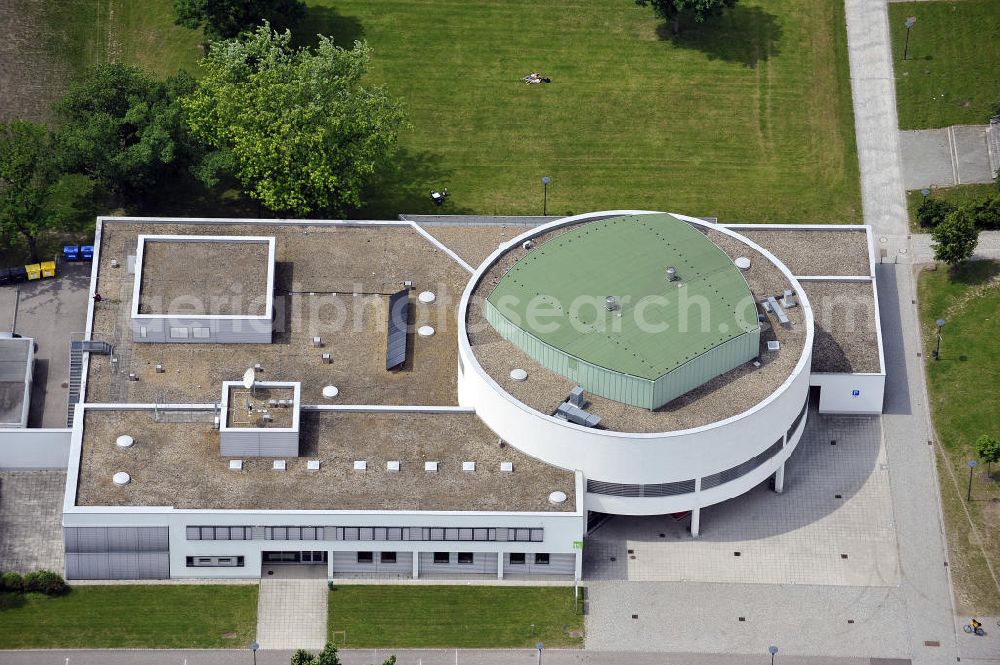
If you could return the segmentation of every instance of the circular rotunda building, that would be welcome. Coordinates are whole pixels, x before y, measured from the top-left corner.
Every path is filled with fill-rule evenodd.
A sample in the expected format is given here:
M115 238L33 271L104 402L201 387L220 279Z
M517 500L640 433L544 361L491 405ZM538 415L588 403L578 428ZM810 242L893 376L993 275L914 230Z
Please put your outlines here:
M649 515L692 511L692 533L697 535L699 508L738 496L774 475L775 490L782 490L785 462L802 436L808 404L814 319L806 293L788 268L766 250L735 231L684 215L638 211L614 211L569 217L536 227L500 247L474 272L460 305L458 390L460 405L469 407L506 442L543 461L580 472L585 477L585 510L611 514Z

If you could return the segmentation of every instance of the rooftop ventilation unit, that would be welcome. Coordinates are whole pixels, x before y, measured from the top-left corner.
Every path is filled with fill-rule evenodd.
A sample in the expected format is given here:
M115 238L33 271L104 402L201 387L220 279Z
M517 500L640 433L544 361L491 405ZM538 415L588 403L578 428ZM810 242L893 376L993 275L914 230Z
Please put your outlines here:
M425 337L429 337L435 335L435 329L431 326L425 325L419 327L417 332L419 336Z
M678 279L677 272L676 268L672 267L666 267L665 276L667 281L675 281Z
M765 310L772 312L776 315L782 326L790 326L790 320L787 316L784 311L773 296L768 296L768 297L764 305Z
M426 472L434 473L438 472L439 463L436 461L426 461L424 467Z
M735 259L734 262L737 268L741 270L748 270L751 266L751 261L748 257L742 256Z
M525 370L519 368L515 368L510 372L510 376L512 380L519 382L526 380L528 376Z
M285 471L287 468L287 464L285 460L273 460L273 470L280 471Z
M273 422L273 417L270 413L264 412L261 415L263 422L267 423L269 422Z
M525 240L522 244L522 249L527 250L528 250L532 249L534 245L532 241L530 240Z
M789 308L797 306L797 300L795 295L792 290L784 290L782 299L781 300L781 304L785 309Z
M112 479L115 485L119 486L123 486L128 484L131 482L131 478L129 474L125 472L118 472L114 474Z
M164 369L163 365L159 363L155 365L155 372L158 373L164 373Z
M779 341L775 340L769 340L767 343L767 347L768 351L778 351L780 347Z
M121 448L128 448L134 445L134 440L132 436L128 435L122 435L116 438L116 445Z
M462 468L463 472L475 472L476 464L474 461L466 461L462 463Z
M571 390L569 397L569 403L582 409L586 404L586 400L584 394L584 389L578 385Z
M387 461L386 466L387 471L390 472L396 473L400 471L400 461L396 460Z
M583 409L569 402L564 402L557 409L556 416L561 417L573 423L587 427L595 427L600 423L601 419L599 416L589 413Z
M619 307L618 301L615 296L607 296L605 302L607 311L616 311Z
M353 462L353 467L355 471L365 471L367 468L367 462L363 460L357 460Z
M331 399L335 398L339 394L339 390L336 386L330 385L326 385L322 390L322 394L324 398Z
M422 291L418 296L418 301L423 304L429 304L435 302L436 298L435 293L428 291Z
M263 371L263 368L261 363L255 363L253 367L255 371L255 372L259 372Z
M312 338L312 342L313 346L314 347L318 348L323 346L322 339L321 337L317 336Z
M500 471L503 473L513 473L513 463L509 461L504 461L500 463Z
M321 465L320 460L307 460L307 470L314 471L318 471Z
M332 362L332 355L329 353L322 353L321 357L322 359L322 363L327 364L331 364Z
M229 469L238 471L243 469L243 461L239 459L234 459L229 461Z
M568 498L565 492L559 491L554 491L549 494L548 500L551 504L556 505L560 505L566 502L567 498Z

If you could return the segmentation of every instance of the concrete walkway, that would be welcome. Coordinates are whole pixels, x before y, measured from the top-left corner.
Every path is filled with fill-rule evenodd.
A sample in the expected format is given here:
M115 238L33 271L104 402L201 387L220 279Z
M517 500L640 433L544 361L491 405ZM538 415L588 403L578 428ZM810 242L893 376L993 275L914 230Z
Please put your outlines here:
M1000 259L1000 231L985 231L980 233L979 243L973 256L973 260L994 259ZM933 256L932 241L930 234L916 234L911 236L911 256L910 261L915 264L934 262Z
M326 577L327 569L324 565L289 565L264 567L259 591L257 641L263 649L321 649L326 641L328 607L327 602L328 589Z
M845 0L850 67L861 183L861 189L865 223L872 225L878 234L905 235L907 228L907 214L900 155L894 79L886 4L885 0Z
M932 187L949 187L962 184L991 183L993 179L992 161L988 141L988 125L965 125L936 129L899 131L904 185L906 191Z

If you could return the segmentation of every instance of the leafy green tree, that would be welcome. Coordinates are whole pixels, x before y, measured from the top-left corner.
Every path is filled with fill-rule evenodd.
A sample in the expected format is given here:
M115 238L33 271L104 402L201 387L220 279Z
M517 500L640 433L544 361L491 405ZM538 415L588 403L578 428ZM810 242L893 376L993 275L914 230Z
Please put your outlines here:
M670 21L675 35L680 33L680 25L682 18L689 18L698 23L702 23L708 18L720 15L724 9L734 7L738 0L635 0L636 4L642 6L651 5L658 16Z
M201 64L204 74L193 93L182 100L193 136L229 158L234 174L248 193L274 212L304 215L316 210L340 211L346 206L360 206L362 189L393 152L405 120L399 103L382 87L367 87L360 84L371 56L366 43L356 42L352 50L339 49L330 38L321 37L315 50L291 48L291 33L276 33L266 24L244 39L215 42Z
M991 476L990 469L991 464L1000 461L1000 440L987 434L983 434L976 440L976 448L978 457L983 461L987 463L987 476Z
M955 205L948 201L932 197L926 197L919 205L917 209L917 218L921 227L933 229L942 221L946 215L955 209Z
M318 657L317 661L318 665L340 665L340 661L337 648L332 643L327 642Z
M212 39L225 39L234 37L266 21L280 30L294 27L305 14L305 4L300 0L174 0L175 22L179 25L194 29L203 28L206 35Z
M317 660L315 655L303 649L297 649L292 655L290 661L290 665L317 665Z
M992 194L975 200L968 204L971 213L976 227L981 230L996 230L1000 229L1000 194Z
M969 207L962 206L948 214L941 223L936 226L932 232L933 247L935 260L943 261L953 268L968 260L973 254L978 243L978 231L975 226L974 219Z
M21 238L27 243L32 263L39 260L38 239L47 230L71 230L81 222L81 214L77 206L89 190L87 180L80 184L65 176L60 169L53 136L44 125L21 121L0 124L0 237L10 244Z
M55 105L62 122L57 137L65 168L88 175L112 193L132 195L148 191L184 163L186 132L177 98L194 88L194 79L183 73L164 82L155 80L138 67L117 63L109 63L92 68L82 81L70 87L68 94Z

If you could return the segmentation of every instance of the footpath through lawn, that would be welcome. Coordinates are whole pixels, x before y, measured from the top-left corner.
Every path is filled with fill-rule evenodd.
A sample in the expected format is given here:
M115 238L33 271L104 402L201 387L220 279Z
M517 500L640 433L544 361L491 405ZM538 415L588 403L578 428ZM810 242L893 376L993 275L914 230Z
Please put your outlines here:
M949 559L959 614L1000 615L1000 593L994 573L1000 573L1000 481L1000 465L993 465L991 478L981 462L972 475L971 501L967 501L969 476L968 460L975 459L975 440L985 432L1000 437L1000 262L977 260L952 273L944 267L921 273L919 280L920 321L923 332L928 383L934 424L940 444L938 462L949 549ZM939 362L930 358L936 344L936 329L934 321L945 319Z
M37 594L0 593L0 649L55 648L244 648L253 640L256 631L257 585L114 585L114 586L76 586L67 595L53 598Z

